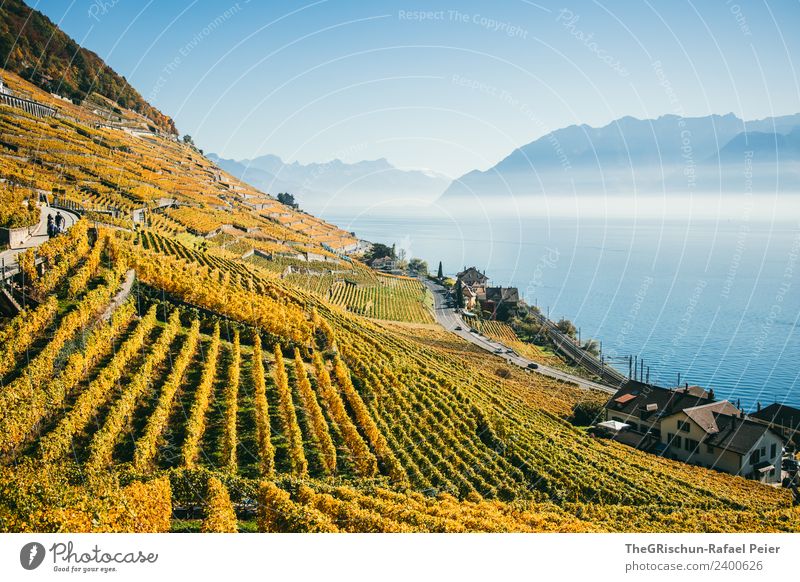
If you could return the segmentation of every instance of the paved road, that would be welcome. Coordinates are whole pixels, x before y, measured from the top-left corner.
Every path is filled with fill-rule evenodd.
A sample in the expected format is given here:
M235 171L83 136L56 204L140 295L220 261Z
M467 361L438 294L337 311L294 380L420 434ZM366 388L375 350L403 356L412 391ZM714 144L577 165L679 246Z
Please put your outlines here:
M490 339L477 333L470 332L470 327L454 309L446 306L446 288L429 280L421 280L432 293L434 298L434 315L437 322L447 330L502 359L509 363L526 369L529 364L534 362L513 353L506 353L509 348L501 343ZM577 384L580 388L597 390L612 394L616 392L615 388L585 379L539 363L537 368L534 372L556 379ZM499 349L504 353L494 353Z
M40 221L31 235L25 242L21 248L10 249L0 253L0 265L5 264L6 272L6 276L12 276L18 271L17 260L17 255L30 248L36 247L42 244L48 240L47 227L47 218L49 213L55 217L57 212L61 212L65 219L65 228L69 228L79 219L78 215L66 210L57 209L46 206L42 206L40 210Z

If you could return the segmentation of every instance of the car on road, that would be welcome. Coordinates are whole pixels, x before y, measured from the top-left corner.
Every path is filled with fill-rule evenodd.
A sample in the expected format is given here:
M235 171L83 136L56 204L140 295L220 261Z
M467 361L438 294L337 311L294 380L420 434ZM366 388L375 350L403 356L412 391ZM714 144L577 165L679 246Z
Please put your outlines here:
M478 330L476 328L472 328L472 326L469 331L472 333L479 334Z
M498 348L494 350L494 353L499 354L500 354L504 353L502 349Z
M797 472L800 468L800 464L797 460L789 458L785 458L782 462L782 470L789 472Z
M464 329L459 325L457 325L454 329L457 331L461 331Z
M539 368L538 364L531 362L526 365L527 369L531 369L534 370Z

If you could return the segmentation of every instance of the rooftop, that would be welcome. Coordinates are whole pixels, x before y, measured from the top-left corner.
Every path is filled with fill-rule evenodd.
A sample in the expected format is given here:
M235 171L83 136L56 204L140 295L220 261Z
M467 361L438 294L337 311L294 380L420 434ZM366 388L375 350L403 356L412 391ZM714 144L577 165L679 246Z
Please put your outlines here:
M703 442L707 444L743 455L750 451L753 447L770 429L765 425L749 420L728 415L715 413L715 421L719 429L717 433L710 436Z
M796 430L800 430L800 409L795 408L778 403L774 403L750 415L752 417L766 422Z
M608 409L621 412L625 414L639 416L643 421L653 417L658 418L670 415L688 408L700 406L713 402L713 395L698 387L685 387L677 389L671 389L647 384L630 379L625 385L621 387L606 405Z
M724 400L684 409L683 412L690 418L708 434L715 434L719 432L719 427L716 421L717 415L739 416L740 412L736 407L727 400Z

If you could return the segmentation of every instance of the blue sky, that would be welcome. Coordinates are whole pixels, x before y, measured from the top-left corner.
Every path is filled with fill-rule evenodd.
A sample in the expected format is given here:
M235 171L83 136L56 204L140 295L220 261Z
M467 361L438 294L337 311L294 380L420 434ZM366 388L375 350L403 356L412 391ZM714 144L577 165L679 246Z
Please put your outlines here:
M542 2L511 0L492 2L349 1L285 2L243 1L27 0L83 45L99 54L156 106L174 118L181 132L191 134L205 151L241 159L272 152L289 161L323 162L337 157L349 162L385 157L397 166L431 169L454 177L472 169L489 167L516 148L555 129L574 124L603 125L621 116L654 117L668 113L695 115L732 112L747 119L800 112L800 81L792 55L800 55L800 3L796 0L765 3L740 1Z

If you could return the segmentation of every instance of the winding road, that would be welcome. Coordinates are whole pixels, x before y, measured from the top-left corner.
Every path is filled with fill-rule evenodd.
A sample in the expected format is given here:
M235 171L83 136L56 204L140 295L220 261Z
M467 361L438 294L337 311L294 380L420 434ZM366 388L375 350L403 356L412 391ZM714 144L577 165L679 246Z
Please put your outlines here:
M65 229L70 228L79 219L78 215L70 211L64 209L47 206L40 207L40 219L38 224L34 230L22 246L18 248L10 249L0 252L0 267L5 264L5 277L12 276L18 272L17 257L20 254L30 248L38 247L49 239L47 231L47 218L50 213L55 217L57 212L61 212L65 219Z
M476 332L470 331L471 326L462 319L455 309L447 306L447 288L426 279L419 279L430 290L434 298L434 316L437 322L448 331L489 352L507 362L554 379L575 384L582 389L601 391L610 394L616 393L616 388L588 380L584 378L538 363L536 369L528 368L529 364L537 362L522 357L514 352L509 352L510 348L499 342L490 339ZM503 353L497 353L498 349Z

